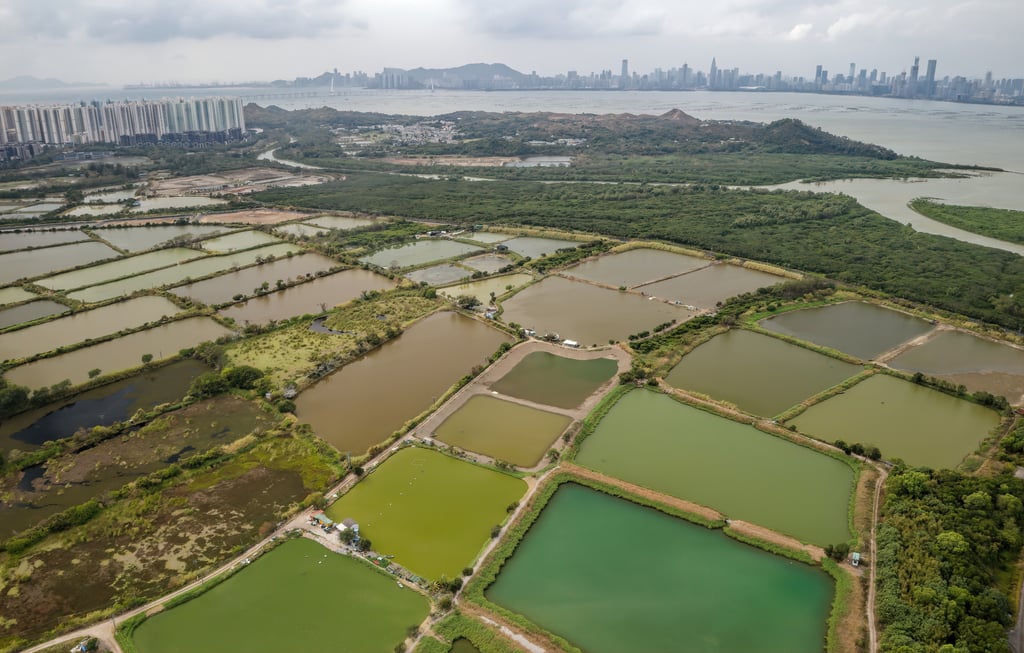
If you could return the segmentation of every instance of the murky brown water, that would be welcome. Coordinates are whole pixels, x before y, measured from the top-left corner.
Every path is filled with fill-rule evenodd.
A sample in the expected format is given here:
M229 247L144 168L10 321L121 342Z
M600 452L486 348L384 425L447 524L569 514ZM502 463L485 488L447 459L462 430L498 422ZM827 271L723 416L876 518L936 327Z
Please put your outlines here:
M475 365L485 364L501 343L511 341L508 336L477 321L452 312L442 312L428 317L412 327L396 339L320 381L298 397L296 413L300 421L311 424L316 434L340 450L360 455L373 445L383 441L406 422L428 408L452 385Z
M231 301L234 296L238 294L249 296L266 281L273 290L278 280L291 281L299 277L327 270L339 263L325 256L313 252L286 258L277 259L269 263L228 272L213 278L172 288L171 292L182 297L188 297L209 305L216 305Z

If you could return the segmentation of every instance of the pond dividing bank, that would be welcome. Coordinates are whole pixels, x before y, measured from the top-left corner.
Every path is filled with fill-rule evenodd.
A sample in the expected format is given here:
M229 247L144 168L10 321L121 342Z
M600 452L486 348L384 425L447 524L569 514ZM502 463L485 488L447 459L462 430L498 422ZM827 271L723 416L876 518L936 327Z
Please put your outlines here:
M833 592L832 583L824 572L759 550L654 509L571 482L560 484L484 593L485 599L524 616L535 624L585 650L596 652L701 650L759 652L821 651L825 642L826 621ZM491 562L484 574L496 568ZM472 587L466 595L476 596Z

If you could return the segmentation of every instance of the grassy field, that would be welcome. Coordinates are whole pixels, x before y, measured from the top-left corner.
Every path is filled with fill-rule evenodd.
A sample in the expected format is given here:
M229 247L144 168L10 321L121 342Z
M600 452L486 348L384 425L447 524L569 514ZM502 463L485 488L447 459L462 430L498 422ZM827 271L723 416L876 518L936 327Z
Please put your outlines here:
M936 202L923 198L912 200L910 205L913 210L937 221L971 232L1015 243L1024 243L1024 211L972 206L953 205Z
M251 365L263 370L279 385L294 381L310 372L321 362L354 357L385 340L398 334L404 326L440 306L440 301L425 298L413 291L397 291L355 301L337 310L326 320L325 326L339 333L321 333L311 330L309 322L302 322L239 342L227 350L227 356L233 365Z
M410 447L399 451L328 509L327 514L336 521L353 517L360 525L361 536L371 540L375 551L395 556L395 561L421 576L436 579L443 575L454 578L469 564L487 541L492 527L501 523L506 517L506 507L521 498L526 489L525 483L513 477L452 458L428 449Z
M394 581L365 562L330 552L312 541L301 539L284 543L229 579L197 597L143 622L132 634L139 653L250 651L275 652L304 651L309 653L343 651L354 653L388 653L405 638L407 627L418 624L426 617L429 607L427 599L414 591L396 586Z

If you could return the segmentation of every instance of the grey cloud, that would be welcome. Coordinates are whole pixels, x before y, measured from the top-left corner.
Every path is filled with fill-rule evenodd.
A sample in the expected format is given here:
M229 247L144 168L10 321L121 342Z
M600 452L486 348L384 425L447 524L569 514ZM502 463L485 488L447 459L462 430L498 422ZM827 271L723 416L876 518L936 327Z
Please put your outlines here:
M628 0L522 0L505 3L492 0L462 0L473 27L490 35L505 37L531 37L547 39L576 39L596 37L642 35L655 35L661 33L663 13L656 8L637 6Z
M344 27L364 28L366 24L352 15L345 0L179 0L173 3L162 0L8 0L7 9L13 23L24 30L44 36L63 38L78 34L111 42L148 43L180 38L201 40L230 36L258 39L312 38L335 32Z

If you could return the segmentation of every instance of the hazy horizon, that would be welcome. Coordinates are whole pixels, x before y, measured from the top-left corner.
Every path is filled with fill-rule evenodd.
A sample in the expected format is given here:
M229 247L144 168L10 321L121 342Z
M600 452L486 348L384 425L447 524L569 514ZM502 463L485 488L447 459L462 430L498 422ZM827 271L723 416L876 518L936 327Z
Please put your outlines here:
M714 56L720 68L813 77L816 63L834 72L846 71L850 65L897 74L909 70L915 56L938 60L938 76L980 77L990 70L996 78L1024 76L1024 42L1017 37L1024 25L1024 14L1013 0L942 0L900 7L880 0L726 0L716 3L672 2L665 0L525 0L506 6L480 0L293 0L183 0L175 5L153 0L9 0L0 7L0 20L7 34L0 46L0 80L25 75L74 82L116 85L136 82L231 83L313 76L329 70L377 72L384 68L451 67L478 62L506 64L522 72L551 76L574 69L583 75L608 69L618 74L622 58L630 61L630 70L645 72L688 65L706 71Z

